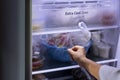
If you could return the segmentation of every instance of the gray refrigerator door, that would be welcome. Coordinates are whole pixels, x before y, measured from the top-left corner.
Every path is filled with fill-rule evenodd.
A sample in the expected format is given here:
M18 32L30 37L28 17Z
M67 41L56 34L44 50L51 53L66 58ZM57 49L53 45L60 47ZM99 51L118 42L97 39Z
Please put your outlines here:
M2 79L0 79L1 80L25 80L25 0L1 0L2 4L1 6L2 9L1 14L2 12L1 19L2 17L1 33L1 37L2 41L0 45L0 46L2 53L0 55L1 55L2 63L1 69L2 69L0 72L2 72Z

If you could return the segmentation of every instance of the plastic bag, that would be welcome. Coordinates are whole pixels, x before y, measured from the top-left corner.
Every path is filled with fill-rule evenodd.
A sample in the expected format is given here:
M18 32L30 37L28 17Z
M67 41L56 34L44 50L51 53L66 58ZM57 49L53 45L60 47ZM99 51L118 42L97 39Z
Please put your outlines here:
M91 39L91 34L88 30L86 25L82 22L80 22L79 25L80 31L78 32L62 33L63 34L59 33L61 34L49 34L48 37L47 42L44 41L42 44L45 48L46 46L46 52L52 59L64 62L73 62L67 50L67 49L76 45L80 45L85 47L86 52L87 54L87 52L90 47L92 42Z
M49 36L48 39L48 44L53 45L59 47L63 47L64 46L68 47L69 44L68 41L69 38L68 33L59 33L57 34L51 34L47 36Z
M80 22L79 25L80 31L74 32L61 33L53 34L48 34L48 39L47 40L48 44L53 45L59 47L69 47L67 48L74 46L74 45L78 45L85 46L91 38L91 34L88 30L86 25L84 24L86 23Z
M65 47L60 47L54 46L44 43L42 43L45 48L46 46L46 52L52 59L63 62L73 62L67 50L69 48ZM85 47L84 45L84 47L86 51L86 54L87 52L90 47L92 42L91 39Z

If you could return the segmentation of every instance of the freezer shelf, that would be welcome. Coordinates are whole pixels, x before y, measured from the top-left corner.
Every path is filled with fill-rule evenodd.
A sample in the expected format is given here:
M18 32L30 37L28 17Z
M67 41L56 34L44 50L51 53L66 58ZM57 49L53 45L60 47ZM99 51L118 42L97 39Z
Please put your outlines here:
M56 53L60 53L57 51L58 52L51 52L50 50L50 52L48 50L50 49L46 50L45 51L48 52L50 53L46 53L43 54L45 58L44 64L42 68L38 69L37 70L32 72L33 75L43 73L45 73L57 71L65 70L79 67L76 63L72 64L73 63L62 62L54 60L52 59L54 58L52 54L51 57L50 55L51 53L53 53L51 54L55 53L54 56L58 54ZM90 52L87 53L87 54L87 57L97 62L98 63L102 63L100 64L107 63L115 62L118 60L114 59L114 55L116 50L115 48L116 48L115 44L117 44L117 40L116 42L117 38L118 38L116 33L113 32L117 32L118 29L116 28L113 29L106 29L105 32L103 28L102 32L102 36L105 36L103 37L102 38L102 39L105 43L107 40L107 45L108 43L111 47L110 55L111 56L107 57L107 59L94 56L93 57L92 47L90 51ZM41 54L43 52L45 52L43 51L42 50L44 50L44 48L45 47L41 48ZM106 53L106 49L101 51L105 51L105 52L100 52L102 53ZM55 59L59 59L59 56L58 56L56 57L55 58ZM111 39L116 39L111 41L110 41ZM64 55L62 58L65 58L66 59ZM45 38L46 40L45 36L41 35ZM43 37L38 36L41 38ZM61 39L56 38L59 40ZM107 33L107 34L104 33L108 32ZM39 40L38 40L38 41L42 42ZM88 55L92 55L90 56L88 56ZM49 35L48 38L50 35L49 33ZM44 42L46 41L45 39ZM61 49L60 51L62 51ZM77 38L78 40L78 37ZM54 39L55 41L55 38Z
M72 32L76 32L81 30L77 27L70 27L68 28L52 28L46 29L42 29L38 31L33 31L32 33L33 37L35 35L48 34L59 33ZM93 27L95 26L89 27L88 26L88 30L92 31L95 30L109 29L117 28L120 26L115 25L113 26L101 26L95 27L97 26Z
M77 64L64 63L62 62L61 64L60 62L57 61L55 64L54 62L51 61L51 62L47 62L47 63L45 63L44 67L41 69L40 70L37 70L32 72L32 75L35 75L35 74L48 73L48 72L61 71L61 70L68 70L68 69L79 68L79 65ZM93 56L93 57L91 57L93 61L96 61L97 63L99 63L99 64L105 64L105 63L117 62L117 59L104 59L99 57L95 57ZM94 58L93 57L94 57Z

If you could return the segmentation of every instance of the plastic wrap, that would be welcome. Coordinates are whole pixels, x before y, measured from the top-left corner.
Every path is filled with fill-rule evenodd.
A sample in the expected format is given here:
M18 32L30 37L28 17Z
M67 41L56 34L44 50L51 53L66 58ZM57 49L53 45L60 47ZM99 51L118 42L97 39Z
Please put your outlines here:
M75 32L60 33L56 34L47 34L46 37L47 36L44 41L41 41L41 44L46 50L45 54L46 52L52 59L64 62L72 62L72 60L67 50L67 49L72 47L76 45L84 46L86 51L87 54L87 52L90 47L92 43L91 38L91 33L87 30L87 26L82 22L79 24L80 30L81 31ZM43 35L41 36L46 36L45 35Z

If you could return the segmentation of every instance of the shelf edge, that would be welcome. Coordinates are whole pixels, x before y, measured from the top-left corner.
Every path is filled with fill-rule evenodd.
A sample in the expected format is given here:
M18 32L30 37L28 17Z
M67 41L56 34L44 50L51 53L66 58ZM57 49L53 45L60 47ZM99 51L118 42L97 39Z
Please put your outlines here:
M72 65L74 66L70 66L58 68L50 69L37 71L33 71L32 74L33 75L44 73L53 72L55 71L66 70L74 68L79 68L81 66L77 65ZM119 61L116 59L112 59L108 60L105 60L96 62L96 63L101 64L114 62Z
M78 29L74 29L64 30L61 29L60 31L59 29L54 31L47 31L39 32L41 31L36 32L32 32L33 37L35 35L50 34L59 33L71 32L75 32L80 31L79 27ZM116 25L114 26L110 26L98 27L91 27L87 29L91 31L93 30L96 30L109 29L117 28L120 27Z

